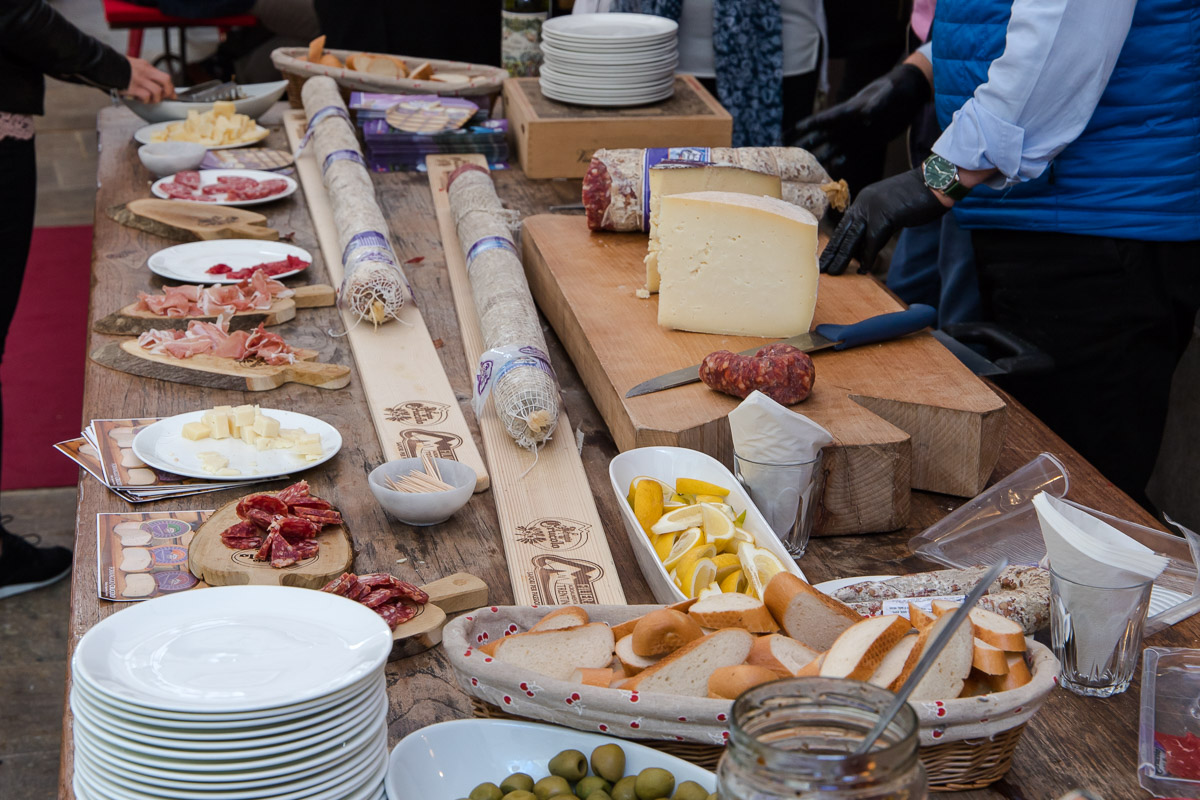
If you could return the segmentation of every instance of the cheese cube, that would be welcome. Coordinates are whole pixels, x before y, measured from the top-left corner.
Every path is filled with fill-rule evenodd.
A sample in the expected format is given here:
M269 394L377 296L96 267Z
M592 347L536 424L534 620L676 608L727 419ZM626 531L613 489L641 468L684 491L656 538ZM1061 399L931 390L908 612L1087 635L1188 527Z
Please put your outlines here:
M248 444L254 444L259 437L259 435L252 426L243 426L240 430L240 436L242 440Z
M214 409L209 417L210 436L214 439L222 439L229 438L231 434L230 418L227 412Z
M182 434L185 439L195 441L210 437L210 427L204 422L190 422L185 424L182 429Z
M230 101L217 101L213 103L212 114L214 118L232 118L236 112L236 107L234 102Z
M660 278L657 262L658 257L656 232L661 206L661 198L671 195L704 191L721 191L782 198L782 183L780 177L727 164L698 162L685 164L659 164L649 170L650 247L646 257L646 294L659 291Z
M274 438L260 436L255 439L254 443L258 451L265 451L272 448L272 443L279 441L278 439Z
M255 407L251 405L242 405L233 409L234 424L238 429L253 426L255 419Z
M658 239L658 266L661 279L657 321L663 327L697 332L777 338L808 332L814 315L818 282L817 247L817 221L809 211L778 199L726 192L700 192L663 197L656 235Z
M280 430L280 425L277 419L261 415L254 420L254 430L261 436L274 438L279 436Z
M230 414L233 412L233 407L229 405L221 405L219 406L215 406L212 410L217 413L221 413Z

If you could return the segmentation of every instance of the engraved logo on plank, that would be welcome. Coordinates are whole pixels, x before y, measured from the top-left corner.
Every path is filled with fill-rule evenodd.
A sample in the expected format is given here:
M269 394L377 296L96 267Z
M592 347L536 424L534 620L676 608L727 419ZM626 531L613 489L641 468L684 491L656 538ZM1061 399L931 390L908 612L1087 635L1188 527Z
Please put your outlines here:
M401 431L397 446L401 458L419 457L423 451L431 451L434 456L447 459L458 460L455 451L463 442L462 438L455 434L446 432L414 429L405 429Z
M235 551L231 556L231 560L235 563L244 566L254 568L263 568L276 569L270 565L269 560L258 560L254 558L257 551L253 549ZM291 565L281 568L285 570L291 569L312 564L318 561L320 557L319 553L309 558L302 559Z
M568 519L539 519L527 525L518 526L516 530L516 539L520 544L531 545L545 550L560 551L579 549L587 540L591 525L579 521Z
M535 604L549 605L576 604L593 604L597 602L597 594L594 585L604 576L604 570L598 565L589 561L558 556L544 555L531 558L532 570L526 573Z
M408 401L392 407L385 410L385 416L389 421L405 423L416 425L439 424L447 419L449 406L446 404L421 401Z

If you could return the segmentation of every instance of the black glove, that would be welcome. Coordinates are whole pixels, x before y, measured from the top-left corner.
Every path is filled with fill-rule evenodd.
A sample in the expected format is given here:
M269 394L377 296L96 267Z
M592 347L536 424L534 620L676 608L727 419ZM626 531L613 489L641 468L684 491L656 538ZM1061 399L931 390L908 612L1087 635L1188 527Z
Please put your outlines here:
M905 130L932 95L932 88L924 73L917 66L902 63L883 76L873 81L848 100L799 122L787 138L786 144L808 150L832 173L838 173L848 154L869 146L887 143Z
M867 272L873 264L878 253L898 228L917 226L936 220L949 210L925 184L920 167L870 185L863 190L847 211L821 255L819 271L838 276L845 271L851 259L857 257L860 262L859 273Z

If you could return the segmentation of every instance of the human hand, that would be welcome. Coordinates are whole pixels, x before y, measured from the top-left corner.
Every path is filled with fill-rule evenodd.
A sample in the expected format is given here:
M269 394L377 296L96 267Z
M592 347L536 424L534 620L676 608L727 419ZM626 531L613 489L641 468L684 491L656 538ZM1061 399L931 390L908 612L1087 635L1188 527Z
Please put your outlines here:
M878 253L898 228L917 226L936 220L949 210L949 200L944 200L925 185L921 168L916 168L870 185L863 189L846 213L821 255L819 271L833 275L840 275L845 271L851 259L857 257L860 262L859 273L867 272L872 266Z
M157 103L164 99L170 99L175 97L175 90L169 75L153 66L148 62L142 59L134 57L127 57L131 67L131 77L129 86L123 91L125 95L136 99L144 103Z

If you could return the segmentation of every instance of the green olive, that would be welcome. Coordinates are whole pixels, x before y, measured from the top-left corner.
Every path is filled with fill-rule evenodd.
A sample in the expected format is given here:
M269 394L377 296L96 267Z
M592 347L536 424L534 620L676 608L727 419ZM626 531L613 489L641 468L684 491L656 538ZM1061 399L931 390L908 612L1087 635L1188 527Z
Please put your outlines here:
M534 784L533 788L533 792L538 800L548 800L552 797L571 794L570 786L567 780L560 776L551 775L541 779Z
M522 773L513 773L505 778L499 785L500 790L506 794L519 790L527 792L532 792L534 785L534 780L528 774Z
M486 782L478 785L469 793L469 800L502 800L504 793L495 783Z
M586 796L585 800L612 800L611 796L605 791L601 790L597 790Z
M575 795L581 800L585 800L594 792L599 790L607 793L611 788L611 784L602 777L596 776L587 776L578 781L575 787Z
M670 798L675 786L675 778L669 771L659 768L646 768L638 774L635 785L635 792L639 800L658 800L658 798Z
M694 781L686 781L679 784L670 800L708 800L709 794L704 788Z
M587 760L583 753L577 750L564 750L550 760L548 767L551 775L560 776L571 782L579 781L588 774L588 765Z
M613 788L610 793L613 800L638 800L635 788L637 777L630 775L622 778L614 784Z
M625 754L622 748L616 744L607 744L596 748L591 755L591 766L593 773L614 784L624 776L625 764Z
M505 794L502 800L536 800L536 795L529 791L525 790L515 790Z

